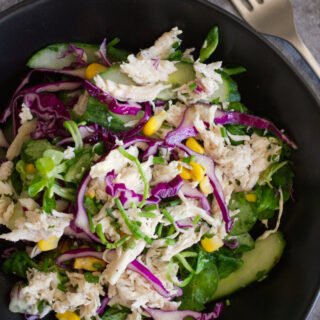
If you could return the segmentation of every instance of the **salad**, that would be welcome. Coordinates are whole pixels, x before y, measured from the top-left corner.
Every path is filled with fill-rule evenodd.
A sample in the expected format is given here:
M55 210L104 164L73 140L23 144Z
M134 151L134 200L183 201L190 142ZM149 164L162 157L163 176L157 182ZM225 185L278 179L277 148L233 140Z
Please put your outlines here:
M252 114L241 101L237 85L233 77L247 70L242 67L227 67L214 59L219 40L219 29L215 26L208 33L199 52L192 48L182 49L181 31L176 27L160 36L151 47L132 53L118 48L119 38L108 42L104 40L100 46L80 43L52 44L34 54L27 63L30 70L17 89L1 118L0 144L2 152L0 171L0 208L1 240L9 242L2 254L2 270L6 275L14 274L17 281L12 290L9 308L12 312L24 314L27 319L40 319L52 312L60 320L98 319L109 320L167 319L176 320L191 319L206 320L219 318L224 305L229 306L231 294L253 282L263 280L281 257L286 243L278 230L285 203L291 195L293 174L289 154L297 146L270 121Z

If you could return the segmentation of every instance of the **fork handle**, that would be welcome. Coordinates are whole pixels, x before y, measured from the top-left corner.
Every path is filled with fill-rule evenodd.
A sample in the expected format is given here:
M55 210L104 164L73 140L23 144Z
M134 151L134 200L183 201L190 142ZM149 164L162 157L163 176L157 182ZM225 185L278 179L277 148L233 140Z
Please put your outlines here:
M320 66L310 51L305 45L301 39L298 35L292 35L292 36L287 38L287 39L299 52L304 58L307 62L311 68L315 73L317 76L319 80L320 78Z

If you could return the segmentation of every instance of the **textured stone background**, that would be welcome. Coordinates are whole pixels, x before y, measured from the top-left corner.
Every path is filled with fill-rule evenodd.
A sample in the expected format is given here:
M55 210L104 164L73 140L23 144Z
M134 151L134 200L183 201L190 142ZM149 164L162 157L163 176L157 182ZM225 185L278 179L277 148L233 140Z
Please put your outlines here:
M294 13L297 30L307 46L312 52L319 63L320 63L320 0L291 0L294 9ZM273 43L297 68L307 83L308 82L320 100L320 81L296 51L286 42L278 38L267 36L267 39ZM238 15L232 5L226 0L207 0L222 7L233 14ZM23 0L0 0L0 12L17 3ZM315 308L313 313L309 320L320 320L320 300Z

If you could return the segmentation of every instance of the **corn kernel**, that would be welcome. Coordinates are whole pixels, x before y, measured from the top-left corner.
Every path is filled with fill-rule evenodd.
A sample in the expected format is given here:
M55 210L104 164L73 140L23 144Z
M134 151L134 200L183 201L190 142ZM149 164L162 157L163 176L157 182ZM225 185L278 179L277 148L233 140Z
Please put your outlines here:
M67 311L63 313L58 313L56 314L56 318L59 320L80 320L80 318L76 313L69 311Z
M205 171L203 167L199 164L195 162L190 162L190 164L192 168L191 173L192 179L199 182L203 179L205 175Z
M105 266L105 262L102 260L92 257L85 257L83 258L76 258L74 261L74 268L76 269L80 269L90 271L98 271L104 267Z
M253 193L249 193L245 195L245 199L249 202L256 202L257 198L257 196Z
M59 238L55 236L51 236L44 240L40 240L37 244L38 248L42 251L49 251L54 249L57 248L58 242L59 242Z
M159 130L162 125L162 124L166 118L166 113L165 111L161 111L161 112L151 117L144 126L143 129L143 131L144 135L148 136L152 136L154 134Z
M96 63L91 63L93 64L88 65L85 72L86 78L90 80L92 79L98 74L102 72L107 70L108 69L104 66L100 64Z
M25 169L28 174L32 174L36 173L36 169L34 165L31 163L25 165Z
M181 172L180 173L180 177L185 180L189 180L192 179L191 171L188 169L184 167L179 165L179 168Z
M204 237L201 241L201 244L203 248L205 251L210 253L216 251L221 247L223 246L223 242L219 237L215 236L208 238Z
M186 146L190 149L200 154L204 154L205 152L204 148L202 147L196 139L192 138L188 138L186 142Z
M202 192L206 195L212 194L213 192L213 188L208 177L206 176L200 181L199 185Z

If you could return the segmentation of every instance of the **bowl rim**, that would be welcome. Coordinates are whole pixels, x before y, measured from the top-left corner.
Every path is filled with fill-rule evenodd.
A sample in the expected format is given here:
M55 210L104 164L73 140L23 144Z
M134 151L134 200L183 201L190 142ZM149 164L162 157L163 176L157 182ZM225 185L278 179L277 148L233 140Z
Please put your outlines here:
M242 27L250 34L251 34L269 49L275 53L290 70L291 72L297 79L302 85L304 89L313 99L316 105L320 108L320 99L316 95L310 84L306 82L304 78L293 63L289 60L286 57L278 48L261 33L259 33L249 25L243 20L237 16L231 13L215 4L212 3L207 0L185 0L189 2L198 3L218 12L222 15L226 17ZM37 3L44 3L48 1L54 1L52 0L23 0L20 2L15 4L0 12L0 25L7 19L9 19L16 14L22 12L28 7L36 4ZM309 318L312 314L318 302L320 307L320 281L318 281L317 288L313 293L311 298L307 302L303 312L303 319ZM318 79L318 80L320 84L320 79Z

